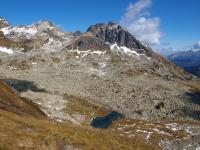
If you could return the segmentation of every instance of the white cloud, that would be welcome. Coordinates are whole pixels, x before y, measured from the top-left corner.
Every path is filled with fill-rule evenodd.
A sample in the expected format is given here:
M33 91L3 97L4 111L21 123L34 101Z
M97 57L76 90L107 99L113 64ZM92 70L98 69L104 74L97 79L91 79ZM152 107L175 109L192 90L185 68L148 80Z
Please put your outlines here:
M200 41L198 41L194 46L195 49L200 49Z
M154 45L153 47L155 51L162 55L167 57L168 56L169 56L177 51L176 50L176 49L173 48L170 43L162 43L158 45Z
M149 17L150 15L148 9L151 5L151 0L139 0L139 1L133 4L131 2L128 7L125 14L124 15L121 19L120 24L123 26L132 34L137 38L147 44L153 45L151 44L160 44L161 33L159 29L160 24L160 20L159 17Z

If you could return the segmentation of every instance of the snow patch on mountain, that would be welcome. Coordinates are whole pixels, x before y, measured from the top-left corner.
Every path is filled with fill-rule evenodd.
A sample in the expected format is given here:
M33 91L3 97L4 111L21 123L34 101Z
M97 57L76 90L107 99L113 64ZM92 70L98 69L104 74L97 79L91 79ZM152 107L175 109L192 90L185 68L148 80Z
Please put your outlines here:
M47 21L43 20L45 21L39 21L38 23L31 25L37 28L39 30L43 30L49 28L47 29L51 29L50 30L54 28L53 24L51 22Z
M76 49L77 50L69 50L69 52L75 52L79 54L79 56L80 54L82 58L88 56L86 55L93 54L102 55L106 53L106 51L96 51L88 50L84 51Z
M39 49L37 48L46 50L46 52L52 52L57 51L62 49L71 41L72 37L73 36L69 33L64 32L59 28L53 25L51 22L47 21L40 21L40 22L27 26L12 26L1 28L0 31L2 31L4 35L12 41L16 42L22 42L28 40L32 43L29 44L34 48Z
M53 27L51 23L47 21L41 21L37 23L32 25L26 26L21 26L7 27L0 29L0 31L2 31L3 32L5 36L10 35L14 33L21 34L34 35L40 31L47 29L53 29Z
M1 18L0 17L0 22L1 22L5 24L9 24L5 19Z
M37 29L31 26L23 27L25 26L21 26L17 27L6 27L1 29L0 31L2 31L5 36L11 35L12 33L16 33L21 35L21 34L25 35L26 33L27 36L34 35L37 33Z
M7 47L1 47L0 45L0 52L1 52L9 54L13 54L13 50L11 49L5 48Z
M140 54L135 51L128 48L124 46L121 46L121 47L116 44L118 43L116 43L112 45L111 44L110 49L113 51L122 52L129 55L133 55L132 54L136 56L147 56L144 54Z
M49 51L47 52L52 52L56 51L62 47L63 45L63 43L61 41L57 40L54 39L50 37L48 42L42 46L42 49L45 49Z

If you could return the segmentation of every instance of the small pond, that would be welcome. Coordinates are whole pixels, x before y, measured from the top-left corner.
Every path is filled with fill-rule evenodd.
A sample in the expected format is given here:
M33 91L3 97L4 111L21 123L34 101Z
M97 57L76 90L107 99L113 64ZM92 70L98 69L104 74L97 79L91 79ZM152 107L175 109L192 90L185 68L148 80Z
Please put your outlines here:
M112 121L117 120L123 118L123 114L119 113L115 111L112 111L111 113L103 117L97 117L92 120L91 125L92 127L97 128L108 128L112 123Z

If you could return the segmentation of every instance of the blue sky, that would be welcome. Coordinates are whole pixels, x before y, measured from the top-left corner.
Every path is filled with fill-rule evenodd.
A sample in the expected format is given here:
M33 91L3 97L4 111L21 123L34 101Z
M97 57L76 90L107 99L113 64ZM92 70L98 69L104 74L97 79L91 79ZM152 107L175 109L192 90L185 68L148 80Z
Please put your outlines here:
M160 48L164 47L167 48L180 49L183 47L192 45L200 40L200 0L3 0L1 3L0 15L9 21L12 25L18 25L22 24L24 25L31 24L37 21L45 19L50 20L56 24L61 26L65 31L73 31L78 30L85 31L89 25L101 22L107 22L111 20L124 25L133 34L138 34L138 38L146 40L150 43L152 42ZM137 27L139 22L139 27L144 25L145 29L143 32L134 29ZM138 6L142 6L141 10L135 11ZM141 21L146 24L140 25ZM149 22L154 26L148 25ZM148 31L148 34L144 33ZM143 18L143 21L140 19ZM130 20L126 20L130 18ZM155 40L151 40L155 38Z

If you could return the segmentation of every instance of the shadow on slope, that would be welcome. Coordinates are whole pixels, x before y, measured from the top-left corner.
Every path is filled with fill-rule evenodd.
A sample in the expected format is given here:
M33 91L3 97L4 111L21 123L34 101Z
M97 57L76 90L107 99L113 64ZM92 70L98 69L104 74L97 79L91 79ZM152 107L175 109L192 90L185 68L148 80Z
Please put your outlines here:
M47 118L45 114L34 104L32 102L18 96L6 83L1 80L0 81L0 110L2 110L15 113L20 115L27 116L35 117L40 119L44 119Z
M182 111L185 113L182 115L187 116L196 120L200 120L200 111L199 110L195 110L187 107L186 106L182 108Z
M187 96L190 102L195 104L200 105L200 92L193 91L189 92L188 92L184 95Z
M34 82L24 80L10 79L5 79L4 81L9 85L14 88L17 92L25 92L29 90L30 90L34 92L46 92L45 89L39 88L37 86Z
M196 120L200 120L200 92L198 91L194 91L192 90L190 91L186 93L185 93L184 97L188 98L186 99L188 100L183 103L187 104L183 107L179 109L175 110L175 112L177 112L181 111L183 116L195 119ZM190 105L193 107L188 107Z

